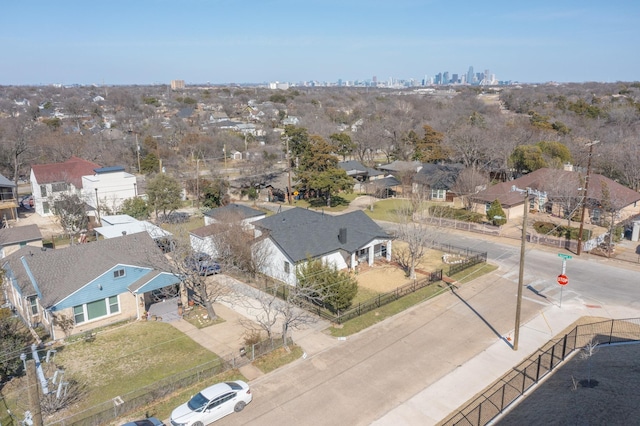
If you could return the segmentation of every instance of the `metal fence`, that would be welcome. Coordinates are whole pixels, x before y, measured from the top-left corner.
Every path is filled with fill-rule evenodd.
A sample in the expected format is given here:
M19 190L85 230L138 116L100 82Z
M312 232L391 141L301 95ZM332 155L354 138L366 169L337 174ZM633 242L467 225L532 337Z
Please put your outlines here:
M349 309L341 312L333 313L323 308L312 303L307 303L304 308L322 318L335 323L340 324L383 306L399 299L402 297L415 292L431 284L442 280L442 269L431 273L426 277L401 286L389 292L380 294L363 302L361 302Z
M453 264L449 267L448 276L451 276L478 264L482 263L486 263L487 257L487 252L477 251L469 248L456 246L451 244L443 243L436 241L432 241L429 246L437 250L458 255L465 259L458 264Z
M640 318L612 320L577 326L558 341L551 341L531 357L506 374L466 406L443 421L438 425L445 426L461 425L476 426L486 425L498 416L508 407L515 402L529 389L550 373L570 355L573 351L581 349L591 342L598 342L598 344L608 344L635 341L640 341Z
M131 411L137 410L180 390L213 377L228 370L234 369L250 363L259 357L283 346L283 339L268 339L246 347L242 348L237 355L229 355L168 377L152 384L133 391L67 417L46 423L47 426L95 426L109 423ZM287 342L292 343L290 337Z

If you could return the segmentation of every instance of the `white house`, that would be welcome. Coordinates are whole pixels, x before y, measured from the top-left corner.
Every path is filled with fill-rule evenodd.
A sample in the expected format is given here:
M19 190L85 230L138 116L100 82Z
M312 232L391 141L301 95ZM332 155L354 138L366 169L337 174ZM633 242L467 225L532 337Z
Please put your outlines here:
M371 265L379 258L391 261L392 236L387 233L361 210L335 216L301 208L294 208L252 223L255 227L256 243L261 246L254 251L262 253L269 259L261 264L261 273L292 285L297 284L296 267L310 259L318 259L339 269L355 269L359 263L364 262Z
M120 166L97 168L93 170L93 174L82 175L82 190L86 203L97 210L105 210L113 212L117 212L120 208L124 200L137 197L137 185L135 175L125 172L124 167Z
M206 253L215 258L218 258L218 252L215 246L214 239L215 234L221 231L217 224L237 221L241 223L244 230L254 230L252 223L265 218L267 213L241 204L230 204L228 205L210 210L204 213L204 218L205 226L195 229L190 232L190 243L191 247L194 251Z
M56 199L61 193L68 193L82 195L83 181L82 177L94 173L94 169L99 169L101 166L95 163L76 157L71 157L69 160L59 163L32 165L30 179L35 211L42 216L48 216L53 215L52 206L49 204Z
M137 193L136 179L134 175L125 172L123 166L104 167L92 162L72 156L69 160L59 163L33 165L31 171L31 185L35 211L42 216L53 215L51 202L56 200L62 193L75 194L79 195L86 204L96 210L106 210L116 212L126 199L135 197Z

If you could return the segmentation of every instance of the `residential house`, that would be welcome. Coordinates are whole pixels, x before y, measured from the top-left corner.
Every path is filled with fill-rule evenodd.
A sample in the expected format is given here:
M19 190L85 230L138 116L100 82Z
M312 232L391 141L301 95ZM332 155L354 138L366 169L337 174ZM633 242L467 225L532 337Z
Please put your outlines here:
M43 245L41 232L36 224L0 229L0 259L5 257L27 245L35 247L42 247Z
M0 174L0 228L7 225L7 220L17 220L17 215L18 202L17 199L17 189L16 184Z
M412 190L412 182L413 176L421 170L424 165L418 161L406 161L396 160L391 163L377 166L377 169L386 173L387 177L392 176L399 182L398 186L394 188L394 192L404 193Z
M265 218L267 213L241 204L231 204L210 210L204 213L205 226L195 229L190 232L190 242L191 248L195 251L206 253L215 258L220 257L215 242L215 236L220 232L225 232L224 224L231 222L240 222L244 231L251 231L254 229L252 223Z
M126 172L123 166L114 166L110 167L95 168L92 174L82 175L82 193L87 204L97 211L101 212L105 211L115 213L119 211L124 201L128 199L136 197L138 192L136 176Z
M460 173L465 167L461 164L443 164L425 163L419 171L413 176L412 187L413 194L423 194L427 200L438 201L447 201L452 202L455 194L452 190Z
M561 217L573 216L580 209L584 193L585 181L586 176L576 171L542 168L511 181L499 183L475 194L471 199L474 211L485 214L492 201L499 200L506 214L507 220L522 217L524 198L522 191L528 188L537 191L539 195L531 196L529 200L529 209L546 212ZM584 204L586 208L586 223L594 223L609 222L613 213L615 223L640 214L640 193L624 186L604 176L593 173L589 177L588 190Z
M376 196L380 198L386 198L395 195L400 183L396 178L391 175L386 176L384 171L379 170L362 165L359 161L350 160L338 163L338 167L346 171L347 175L353 177L356 182L354 185L354 191L368 194Z
M102 167L95 163L75 157L61 163L33 165L31 172L31 182L35 211L42 216L48 216L53 214L51 203L62 193L79 195L93 212L98 211L117 212L124 201L137 195L137 184L135 176L126 172L122 166Z
M23 247L2 260L0 264L5 271L4 284L8 299L17 314L21 316L27 325L32 328L38 326L44 327L54 340L124 320L141 318L153 301L151 292L169 286L174 286L180 282L179 277L171 271L168 261L147 233L138 233L121 237L74 245L60 249L40 249L28 246ZM65 323L69 324L69 329L63 329Z
M50 203L63 193L77 193L80 195L82 190L83 176L93 174L95 169L99 169L101 166L95 163L76 157L71 157L69 160L59 163L32 165L30 179L35 211L42 216L48 216L53 215L53 209Z
M265 254L266 261L260 263L261 272L271 277L292 285L297 284L296 267L308 259L319 259L339 269L355 270L361 261L371 266L376 259L391 260L392 236L388 234L362 211L356 211L340 215L332 215L300 208L293 208L254 222L257 248L256 252Z
M148 221L142 221L121 213L120 215L110 215L101 217L101 224L104 226L93 228L96 233L106 239L119 237L123 235L127 235L145 232L149 234L154 240L158 246L162 248L164 252L172 252L174 247L173 234L155 225Z

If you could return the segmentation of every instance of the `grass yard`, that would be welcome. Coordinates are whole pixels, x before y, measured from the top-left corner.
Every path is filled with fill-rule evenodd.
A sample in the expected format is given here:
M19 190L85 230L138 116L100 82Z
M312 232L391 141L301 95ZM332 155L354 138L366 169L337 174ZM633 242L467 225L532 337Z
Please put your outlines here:
M281 347L265 355L260 357L253 362L253 365L266 374L282 366L290 363L302 357L303 353L302 348L294 344L289 346L288 348Z
M417 291L404 297L365 314L350 320L338 326L333 326L328 329L329 333L335 337L343 337L356 333L426 300L448 290L448 288L443 282L438 282Z
M65 380L73 378L88 385L89 394L80 408L85 408L124 394L199 365L216 360L216 356L167 323L147 321L132 323L97 335L94 341L88 342L83 341L58 348L55 358L56 365L65 369Z

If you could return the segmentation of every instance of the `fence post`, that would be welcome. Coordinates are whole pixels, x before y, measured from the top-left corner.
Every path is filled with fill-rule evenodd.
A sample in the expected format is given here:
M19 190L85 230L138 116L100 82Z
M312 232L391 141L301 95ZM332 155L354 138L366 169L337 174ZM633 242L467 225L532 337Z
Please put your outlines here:
M543 355L539 355L538 358L537 366L536 371L536 384L539 380L540 376L540 372L541 356Z
M610 333L609 344L611 344L612 340L613 331L614 325L614 320L611 320L611 326Z
M550 367L550 371L553 370L554 366L554 359L555 349L556 345L554 344L551 349L551 358Z
M564 360L566 355L566 349L567 339L567 335L566 333L563 339L563 345L562 356L562 360Z

